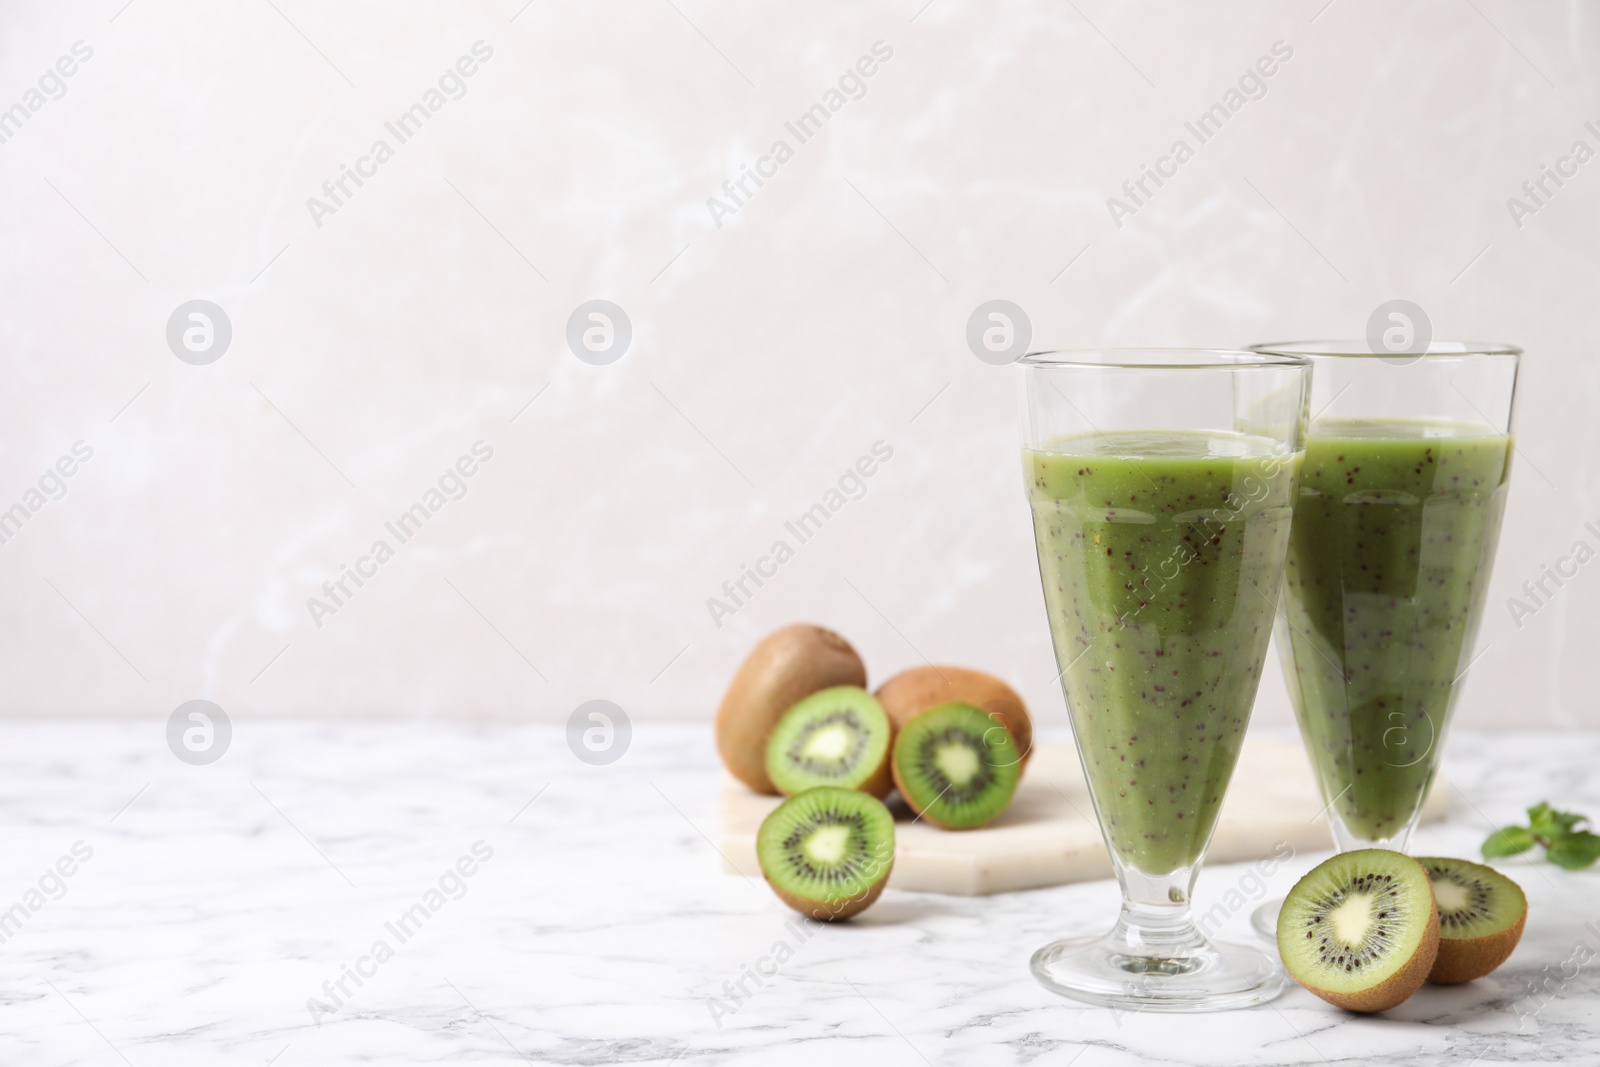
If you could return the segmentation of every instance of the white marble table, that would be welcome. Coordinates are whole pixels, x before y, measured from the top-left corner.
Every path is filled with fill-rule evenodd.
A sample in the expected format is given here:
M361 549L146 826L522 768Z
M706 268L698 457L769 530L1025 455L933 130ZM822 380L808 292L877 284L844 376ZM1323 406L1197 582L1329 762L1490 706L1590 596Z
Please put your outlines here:
M1428 988L1382 1019L1347 1016L1295 987L1270 1007L1210 1016L1119 1015L1058 1000L1035 985L1025 966L1032 948L1055 935L1104 929L1115 912L1115 887L1105 882L976 899L891 892L852 925L800 925L763 885L723 874L707 835L716 824L717 770L707 727L636 725L631 749L610 767L581 764L558 729L421 725L236 724L232 750L209 768L183 765L165 747L162 722L0 725L0 819L7 847L0 889L0 1063L176 1065L743 1063L924 1064L1465 1064L1600 1063L1600 955L1580 967L1581 944L1600 954L1600 872L1566 873L1545 865L1510 867L1532 902L1527 932L1514 958L1492 978L1454 989ZM1600 815L1600 736L1453 736L1446 761L1459 791L1449 821L1424 833L1425 849L1469 856L1490 825L1543 798ZM1196 895L1206 909L1237 887L1281 893L1317 855L1301 857L1258 887L1243 865L1206 871ZM1243 907L1223 927L1234 938L1250 937Z

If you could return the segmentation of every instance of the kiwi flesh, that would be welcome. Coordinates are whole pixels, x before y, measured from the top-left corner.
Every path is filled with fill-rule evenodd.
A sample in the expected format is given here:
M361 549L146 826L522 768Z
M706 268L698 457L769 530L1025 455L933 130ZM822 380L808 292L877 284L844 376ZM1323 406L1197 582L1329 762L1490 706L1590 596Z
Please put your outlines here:
M883 891L893 866L895 843L893 817L881 801L863 792L826 786L807 790L787 799L765 818L757 834L757 857L769 885L788 906L811 918L828 921L850 918L872 904Z
M1438 953L1427 981L1447 985L1464 983L1485 976L1503 963L1519 942L1528 912L1525 895L1517 884L1493 868L1461 859L1438 857L1418 857L1418 861L1430 875L1440 918L1440 941Z
M1340 853L1314 868L1291 889L1278 916L1277 943L1286 969L1303 986L1326 1001L1355 1012L1380 1012L1395 1007L1422 986L1434 964L1440 940L1440 919L1428 873L1418 861L1387 849L1365 849Z
M1020 754L1012 735L981 709L967 703L953 702L933 707L910 719L895 737L892 771L895 784L908 805L920 816L945 829L972 829L992 821L1004 811L1014 797L1021 773Z
M880 686L875 693L897 730L923 711L944 703L959 702L977 706L1002 724L1011 733L1024 766L1032 754L1032 729L1031 718L1021 697L1001 679L981 671L948 665L913 667L894 676Z
M769 738L766 756L766 774L780 792L791 796L812 787L827 786L861 790L881 799L892 789L889 758L893 729L880 703L862 687L836 686L814 693L795 704L780 720Z
M841 635L811 624L794 624L774 631L757 644L737 671L724 696L716 716L715 731L719 754L731 774L757 793L774 794L778 792L765 771L767 740L778 721L789 708L810 694L836 685L866 686L866 669L859 655Z

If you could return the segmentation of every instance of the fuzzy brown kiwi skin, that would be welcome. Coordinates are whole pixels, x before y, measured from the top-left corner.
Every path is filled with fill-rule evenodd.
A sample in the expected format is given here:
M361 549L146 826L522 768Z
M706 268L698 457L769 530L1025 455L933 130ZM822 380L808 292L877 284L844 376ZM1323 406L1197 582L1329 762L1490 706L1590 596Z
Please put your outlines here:
M1302 985L1319 997L1339 1007L1358 1013L1374 1013L1386 1011L1397 1006L1416 992L1427 979L1437 957L1440 941L1439 932L1440 926L1438 909L1430 894L1430 913L1423 939L1408 965L1377 986L1359 993L1343 994L1321 990L1302 981Z
M802 898L785 891L768 879L768 883L776 894L785 904L805 916L822 921L837 921L847 919L863 911L878 899L886 886L893 864L891 859L879 880L862 893L843 901L823 902Z
M1453 939L1441 938L1437 957L1427 979L1431 984L1452 985L1465 983L1487 975L1504 963L1519 942L1526 921L1526 908L1512 927L1498 934L1472 939Z
M1031 718L1021 697L1007 684L995 676L972 669L946 665L916 667L899 673L882 684L874 695L883 706L897 732L920 712L945 703L957 702L970 704L999 719L1010 734L1021 755L1021 763L1024 769L1032 753L1032 729Z
M730 773L758 794L779 794L765 771L765 750L770 733L783 714L799 700L819 690L839 685L866 686L865 663L845 639L834 632L815 625L800 623L778 629L758 643L736 672L722 700L714 722L718 752Z
M894 737L893 732L886 747L880 764L871 777L859 787L859 791L867 793L882 801L896 785L892 776L892 761ZM891 732L893 726L891 721Z

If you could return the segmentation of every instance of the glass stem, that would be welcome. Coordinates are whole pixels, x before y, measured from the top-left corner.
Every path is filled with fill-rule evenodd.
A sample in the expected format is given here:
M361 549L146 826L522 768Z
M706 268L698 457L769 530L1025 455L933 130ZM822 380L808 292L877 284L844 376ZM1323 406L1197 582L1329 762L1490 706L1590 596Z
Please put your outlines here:
M1329 820L1336 850L1341 853L1361 849L1385 849L1402 853L1408 853L1409 842L1421 814L1421 803L1400 831L1392 836L1373 840L1362 838L1348 827L1336 808L1329 811Z
M1190 902L1192 890L1199 869L1198 864L1163 875L1151 875L1117 864L1117 873L1123 896L1121 912L1110 937L1130 959L1123 963L1124 968L1137 973L1172 974L1187 972L1190 958L1206 947L1206 941L1193 922Z

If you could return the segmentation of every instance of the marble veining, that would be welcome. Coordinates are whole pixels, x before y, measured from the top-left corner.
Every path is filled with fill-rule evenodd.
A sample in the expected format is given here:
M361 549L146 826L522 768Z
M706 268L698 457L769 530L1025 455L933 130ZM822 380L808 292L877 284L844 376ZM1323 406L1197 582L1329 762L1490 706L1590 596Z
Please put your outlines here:
M238 722L232 750L209 768L183 765L165 749L160 722L5 723L0 729L0 814L9 848L0 894L0 1063L176 1065L755 1063L1193 1065L1365 1063L1593 1063L1600 1059L1600 871L1569 873L1538 862L1507 865L1531 899L1524 942L1501 972L1461 988L1430 988L1380 1019L1345 1015L1295 987L1269 1007L1203 1017L1126 1014L1072 1005L1037 988L1025 968L1030 951L1051 937L1105 928L1117 903L1107 881L975 899L891 891L854 923L829 927L797 920L760 882L722 873L713 845L719 773L705 726L640 724L627 754L609 767L583 765L550 727ZM1586 772L1600 756L1600 739L1589 735L1455 735L1445 763L1457 791L1449 820L1422 832L1422 851L1470 855L1487 830L1538 799L1600 814L1600 785ZM1300 856L1259 884L1242 864L1204 873L1196 900L1205 909L1234 891L1282 893L1317 856ZM1224 936L1249 938L1247 907L1223 923Z

